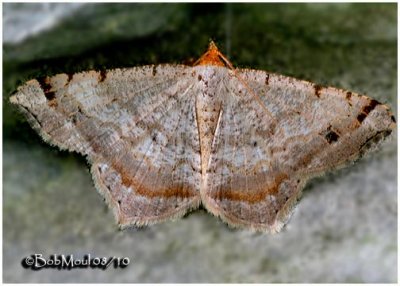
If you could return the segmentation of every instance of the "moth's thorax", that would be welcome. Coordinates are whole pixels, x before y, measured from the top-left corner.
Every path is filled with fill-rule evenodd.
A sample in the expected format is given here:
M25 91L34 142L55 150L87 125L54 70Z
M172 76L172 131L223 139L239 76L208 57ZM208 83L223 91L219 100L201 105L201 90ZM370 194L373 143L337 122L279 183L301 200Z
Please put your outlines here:
M222 105L224 92L222 91L226 89L226 84L223 79L224 79L229 70L223 67L209 66L199 66L195 68L198 82L198 92L196 96L196 104L197 122L201 148L202 174L204 175L206 172L210 155L212 150L212 145L214 136L222 110Z

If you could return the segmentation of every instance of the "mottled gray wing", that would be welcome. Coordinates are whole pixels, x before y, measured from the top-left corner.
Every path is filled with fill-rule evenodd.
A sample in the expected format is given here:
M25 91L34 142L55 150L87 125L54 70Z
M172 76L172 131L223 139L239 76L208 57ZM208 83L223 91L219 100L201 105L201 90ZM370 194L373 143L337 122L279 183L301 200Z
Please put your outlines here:
M370 146L390 134L395 125L393 116L388 107L368 97L332 88L323 88L311 83L260 71L248 70L235 70L224 82L229 92L224 101L214 140L202 197L207 208L233 226L243 226L270 232L278 232L288 219L306 181L310 178L343 165L359 157Z
M92 172L96 187L112 208L120 226L143 225L181 216L190 209L197 208L200 203L199 187L201 178L200 171L200 151L195 114L195 96L190 96L194 91L193 76L185 73L188 67L165 65L112 70L107 72L85 72L72 75L61 74L53 77L30 81L21 87L11 100L22 108L33 126L45 140L56 146L86 155L92 166Z

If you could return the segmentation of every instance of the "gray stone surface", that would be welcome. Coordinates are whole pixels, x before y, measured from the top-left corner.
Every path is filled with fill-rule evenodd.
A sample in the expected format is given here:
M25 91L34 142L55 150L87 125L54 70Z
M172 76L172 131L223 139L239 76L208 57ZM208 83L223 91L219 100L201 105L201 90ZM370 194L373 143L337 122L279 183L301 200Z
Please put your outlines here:
M43 31L50 29L56 25L65 17L74 13L77 9L82 7L83 3L34 3L30 4L24 3L11 3L4 5L3 16L3 25L8 28L3 30L3 43L18 43Z
M26 39L22 43L4 45L3 120L3 282L286 282L397 282L397 136L384 143L381 149L344 169L313 180L306 187L303 198L287 227L276 236L229 229L224 223L201 210L190 214L183 219L140 229L118 230L111 214L94 188L85 160L78 155L60 151L45 144L8 102L9 95L22 81L42 75L85 70L165 62L183 62L200 56L212 37L227 52L235 65L267 70L367 94L396 108L397 102L397 17L395 4L318 4L198 5L193 4L147 5L124 4L120 5L87 5L72 16L64 18L52 28ZM73 254L79 258L88 252L93 256L128 256L131 262L126 269L77 269L69 271L46 270L32 271L21 266L22 259L33 253L41 253L45 256L55 253Z

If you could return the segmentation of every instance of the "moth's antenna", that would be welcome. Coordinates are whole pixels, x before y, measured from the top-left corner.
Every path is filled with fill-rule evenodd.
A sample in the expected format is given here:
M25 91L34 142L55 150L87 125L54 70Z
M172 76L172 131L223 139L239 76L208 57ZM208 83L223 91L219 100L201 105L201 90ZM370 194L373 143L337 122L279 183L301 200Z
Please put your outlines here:
M232 4L230 3L226 3L225 16L225 20L226 38L226 42L225 44L226 48L226 52L227 58L230 58L231 56L231 47L232 27Z

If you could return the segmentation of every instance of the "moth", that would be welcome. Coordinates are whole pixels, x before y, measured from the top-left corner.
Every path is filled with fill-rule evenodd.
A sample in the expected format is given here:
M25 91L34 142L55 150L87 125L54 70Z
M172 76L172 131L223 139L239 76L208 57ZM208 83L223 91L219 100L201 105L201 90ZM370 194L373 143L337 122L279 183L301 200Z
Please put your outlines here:
M120 227L148 225L179 217L201 206L232 226L274 233L280 231L289 218L305 184L311 178L340 167L359 158L367 150L387 137L395 127L395 119L389 107L367 96L259 70L234 68L212 41L208 49L193 66L168 64L57 75L28 81L10 98L24 113L32 126L45 141L60 148L80 153L89 161L95 186L112 210Z

